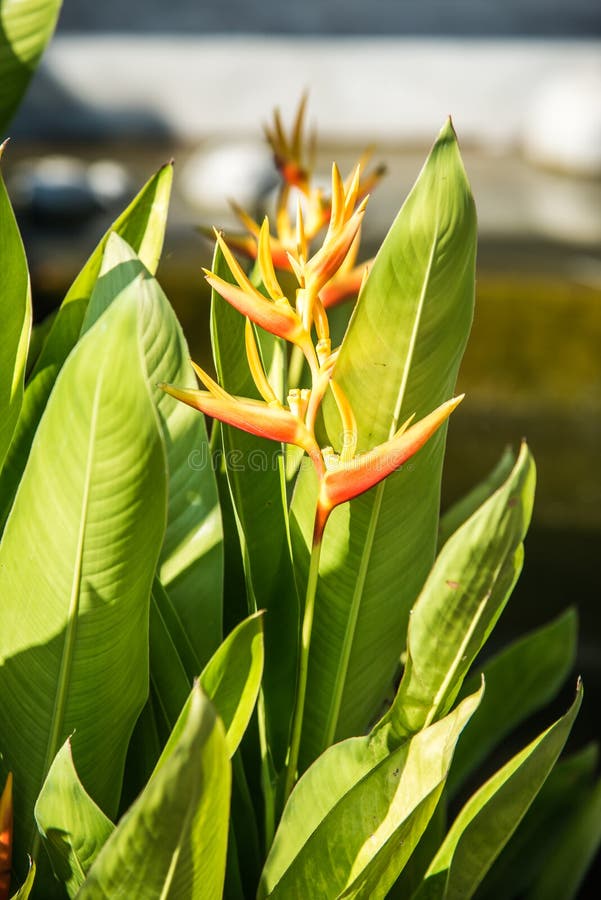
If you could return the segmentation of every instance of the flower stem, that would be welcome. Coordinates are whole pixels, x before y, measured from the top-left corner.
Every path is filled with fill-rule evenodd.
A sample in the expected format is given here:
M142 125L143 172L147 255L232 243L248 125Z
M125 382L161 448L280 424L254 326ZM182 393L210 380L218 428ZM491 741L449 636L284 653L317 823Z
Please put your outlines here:
M314 532L306 592L302 627L296 700L293 719L291 742L287 768L284 795L284 804L287 800L296 781L307 684L310 645L313 623L316 593L318 578L323 529L316 527Z

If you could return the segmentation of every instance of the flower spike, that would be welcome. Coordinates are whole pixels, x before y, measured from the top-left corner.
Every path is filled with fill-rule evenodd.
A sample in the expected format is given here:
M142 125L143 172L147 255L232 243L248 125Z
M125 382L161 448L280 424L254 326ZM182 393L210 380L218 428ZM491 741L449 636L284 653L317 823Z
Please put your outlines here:
M464 394L446 402L418 422L407 428L407 423L397 432L396 436L364 454L346 463L340 460L338 467L328 470L321 482L317 513L318 527L323 530L330 513L338 505L354 498L368 490L384 479L416 453L445 421L462 400Z
M208 391L179 388L170 384L160 383L159 387L174 398L204 413L225 423L257 436L271 439L279 442L295 444L304 450L315 460L320 456L319 449L312 434L308 430L303 422L290 411L281 406L271 406L261 401L227 395L227 399Z

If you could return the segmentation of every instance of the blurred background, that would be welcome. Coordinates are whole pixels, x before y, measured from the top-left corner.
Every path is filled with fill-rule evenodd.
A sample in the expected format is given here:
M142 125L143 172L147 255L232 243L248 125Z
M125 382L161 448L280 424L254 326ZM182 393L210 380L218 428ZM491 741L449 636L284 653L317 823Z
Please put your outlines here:
M195 226L232 224L227 198L258 210L274 184L273 167L261 133L276 104L289 122L303 91L309 92L309 120L319 129L318 164L326 176L333 158L346 172L364 147L371 144L389 172L371 199L364 229L364 255L372 255L408 192L446 115L452 114L479 211L480 233L476 318L459 385L469 396L450 426L444 504L466 491L495 464L505 445L527 436L538 464L539 482L534 522L528 539L524 575L495 632L495 644L547 621L571 603L580 607L581 633L578 665L589 696L576 727L576 745L598 735L598 707L601 700L601 101L601 5L595 0L370 0L306 0L301 4L207 0L103 0L65 0L58 29L11 130L13 141L4 166L30 257L37 320L42 319L58 301L108 223L162 161L176 157L175 195L160 278L183 323L195 355L206 361L208 300L199 271L212 253Z

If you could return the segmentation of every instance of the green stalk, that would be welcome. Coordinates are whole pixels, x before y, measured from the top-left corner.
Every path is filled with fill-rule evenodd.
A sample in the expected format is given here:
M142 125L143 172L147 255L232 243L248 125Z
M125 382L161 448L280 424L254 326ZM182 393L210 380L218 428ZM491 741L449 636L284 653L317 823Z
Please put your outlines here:
M286 803L296 781L307 685L310 646L313 623L316 593L318 578L323 529L316 525L314 532L305 600L299 661L299 673L295 706L292 727L292 735L287 767L284 794L284 804Z

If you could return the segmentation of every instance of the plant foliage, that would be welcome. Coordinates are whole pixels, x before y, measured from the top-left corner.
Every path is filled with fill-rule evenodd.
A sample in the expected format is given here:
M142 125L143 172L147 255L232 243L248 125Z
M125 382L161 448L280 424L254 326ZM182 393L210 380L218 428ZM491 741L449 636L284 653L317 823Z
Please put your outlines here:
M515 871L522 891L535 898L573 897L601 838L595 749L556 765L583 697L580 681L570 710L507 759L502 739L555 695L571 671L577 632L573 610L480 664L480 654L519 577L534 498L535 464L525 443L441 520L440 489L447 420L462 398L451 398L473 315L476 239L475 208L452 124L447 121L374 261L356 263L367 195L383 173L362 163L344 179L334 166L330 194L316 187L303 140L304 101L289 134L278 117L268 135L281 178L274 228L236 208L245 233L218 236L214 265L205 275L212 288L211 328L217 381L189 360L185 337L156 277L166 221L173 167L161 168L101 239L27 362L32 309L26 258L4 183L0 183L0 304L4 326L0 363L0 778L0 898L262 898L459 898L510 895ZM9 115L51 29L59 3L2 3L1 114ZM359 294L340 346L333 346L328 315L333 307ZM556 853L547 865L537 822L553 823ZM209 443L203 413L217 419ZM249 273L232 251L256 263ZM578 798L565 825L570 791Z

